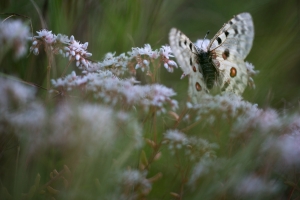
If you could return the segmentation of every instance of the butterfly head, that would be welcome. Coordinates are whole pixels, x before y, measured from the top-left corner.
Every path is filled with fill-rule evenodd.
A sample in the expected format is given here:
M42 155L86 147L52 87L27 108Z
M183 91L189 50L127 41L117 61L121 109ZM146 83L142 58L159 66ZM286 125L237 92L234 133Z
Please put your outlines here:
M197 48L198 52L202 51L206 52L208 51L208 47L210 43L210 40L206 39L200 39L196 41L195 45Z

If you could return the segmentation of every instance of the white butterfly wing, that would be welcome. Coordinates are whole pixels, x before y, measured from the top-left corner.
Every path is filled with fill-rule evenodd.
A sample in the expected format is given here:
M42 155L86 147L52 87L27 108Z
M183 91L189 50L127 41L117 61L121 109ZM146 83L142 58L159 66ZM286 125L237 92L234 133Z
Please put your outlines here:
M227 48L233 51L233 54L237 55L240 59L245 59L246 57L249 53L252 47L254 35L254 27L251 15L248 13L242 13L240 14L235 16L225 24L224 25L218 32L211 41L210 45L208 47L210 51L211 51L221 46L225 48Z
M192 102L197 103L203 93L207 93L208 91L202 74L200 70L198 58L197 59L198 52L197 47L191 42L187 36L186 36L180 31L174 28L173 27L170 31L169 36L170 48L171 46L172 51L185 75L189 75L189 88L188 92Z
M252 18L249 13L241 13L233 18L221 28L211 41L210 45L208 46L208 50L213 52L214 56L215 54L214 60L219 71L219 83L222 91L230 91L240 95L242 94L248 82L248 76L246 66L244 60L250 51L252 46L254 35L254 28Z

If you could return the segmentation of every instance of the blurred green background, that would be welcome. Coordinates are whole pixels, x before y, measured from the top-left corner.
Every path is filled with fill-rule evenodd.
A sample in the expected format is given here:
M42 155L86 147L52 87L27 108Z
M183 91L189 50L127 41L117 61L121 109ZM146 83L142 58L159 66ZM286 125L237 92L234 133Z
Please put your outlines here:
M106 52L120 53L129 51L133 47L141 47L148 43L155 49L168 43L168 33L171 27L176 27L184 32L193 41L204 37L205 33L210 29L210 34L208 38L212 38L222 25L234 15L243 12L250 12L253 17L255 29L255 36L253 48L246 60L252 63L260 72L254 79L256 86L255 90L247 88L244 95L245 100L256 103L261 107L273 107L283 109L291 109L298 108L300 93L300 50L299 46L300 14L300 3L296 0L289 0L285 1L279 0L229 0L225 1L217 0L204 1L188 0L159 0L155 1L139 0L79 0L75 1L67 0L40 0L35 2L39 10L34 7L32 1L24 0L6 0L0 2L0 11L2 19L8 16L4 13L14 13L27 16L31 19L34 33L43 28L51 30L56 34L61 33L69 36L74 35L76 40L83 42L89 42L89 52L93 53L92 59L101 60ZM24 80L45 86L47 59L45 53L41 52L39 56L30 55L14 62L9 55L0 63L0 72L17 76ZM177 98L186 98L187 79L180 80L181 70L176 70L172 75L162 69L160 82L172 88L179 94ZM58 78L68 62L58 56L56 60L56 65L51 74L52 78ZM68 71L76 70L76 66L71 66ZM45 20L46 28L42 24L41 20ZM20 18L25 21L25 18Z

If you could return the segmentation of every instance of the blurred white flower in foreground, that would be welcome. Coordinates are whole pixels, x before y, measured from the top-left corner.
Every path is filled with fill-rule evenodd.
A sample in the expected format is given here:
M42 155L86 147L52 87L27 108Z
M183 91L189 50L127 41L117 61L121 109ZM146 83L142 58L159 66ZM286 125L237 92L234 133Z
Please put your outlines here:
M4 21L0 21L0 52L1 54L5 53L8 49L12 48L13 49L15 58L19 58L25 55L27 51L27 43L28 39L30 36L29 27L21 21L19 20L8 20Z
M121 180L122 192L121 199L129 199L131 200L140 199L143 197L147 196L150 192L152 188L152 183L147 179L146 178L147 172L141 172L137 170L129 170L124 172L121 176Z
M241 179L241 181L236 185L235 192L236 196L237 196L243 199L249 198L253 198L257 199L258 198L262 198L267 195L274 194L278 191L279 187L278 183L276 183L275 179L274 181L270 180L271 181L265 180L259 176L251 175L250 175Z

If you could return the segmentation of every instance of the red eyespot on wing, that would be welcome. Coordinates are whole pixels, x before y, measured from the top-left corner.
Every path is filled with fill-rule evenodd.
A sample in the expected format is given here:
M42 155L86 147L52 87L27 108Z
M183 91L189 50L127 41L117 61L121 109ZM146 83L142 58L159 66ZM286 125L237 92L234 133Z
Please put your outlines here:
M197 91L201 91L202 89L201 85L197 82L196 82L195 86Z
M237 71L236 68L232 67L230 70L230 75L231 77L235 77L237 75Z

